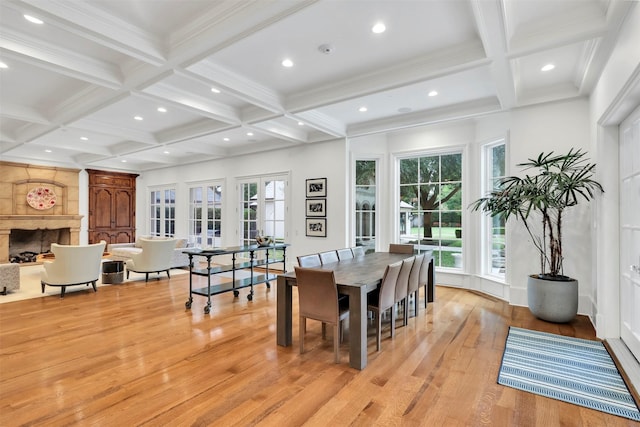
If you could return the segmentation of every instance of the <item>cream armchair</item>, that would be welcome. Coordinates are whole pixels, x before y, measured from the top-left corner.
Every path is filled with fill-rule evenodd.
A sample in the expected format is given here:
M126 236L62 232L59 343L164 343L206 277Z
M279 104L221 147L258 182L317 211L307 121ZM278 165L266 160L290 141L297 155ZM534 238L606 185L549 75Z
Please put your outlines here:
M101 271L101 262L106 244L105 240L99 243L86 245L60 245L55 243L51 245L51 251L56 257L51 261L45 261L43 265L44 269L41 273L41 285L43 294L46 286L61 286L61 298L65 296L65 291L67 286L87 284L91 283L95 293L97 281Z
M139 241L141 252L131 254L131 258L126 261L127 280L130 272L145 273L146 275L145 281L148 281L149 273L155 272L158 273L165 271L170 279L170 270L172 267L172 259L176 243L176 239L140 239Z

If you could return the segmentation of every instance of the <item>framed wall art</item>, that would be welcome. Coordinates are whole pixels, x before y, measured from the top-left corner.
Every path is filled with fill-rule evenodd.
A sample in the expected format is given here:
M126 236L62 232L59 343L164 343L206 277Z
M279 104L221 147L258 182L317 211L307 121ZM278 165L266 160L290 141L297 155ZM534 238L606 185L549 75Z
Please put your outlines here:
M308 198L327 197L327 178L317 178L313 179L306 179L306 197Z
M306 199L306 217L326 217L326 199Z
M306 236L317 237L326 237L326 218L306 218Z

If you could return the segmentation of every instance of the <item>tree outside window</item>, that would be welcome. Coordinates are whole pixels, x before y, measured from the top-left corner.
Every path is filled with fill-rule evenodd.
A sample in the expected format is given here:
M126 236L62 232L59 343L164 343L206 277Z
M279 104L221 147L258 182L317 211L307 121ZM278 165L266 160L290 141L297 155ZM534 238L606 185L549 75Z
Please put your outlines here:
M400 243L415 244L419 252L432 250L436 266L456 268L462 268L462 153L450 153L400 159L400 210L399 227Z

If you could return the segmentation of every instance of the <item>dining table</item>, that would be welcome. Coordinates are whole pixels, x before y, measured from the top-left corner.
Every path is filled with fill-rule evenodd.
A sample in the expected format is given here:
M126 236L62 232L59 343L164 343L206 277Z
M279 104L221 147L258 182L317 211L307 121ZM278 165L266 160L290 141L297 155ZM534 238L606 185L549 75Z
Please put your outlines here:
M349 363L351 367L362 371L367 365L367 295L379 287L387 265L409 258L412 255L384 252L375 252L369 254L322 265L313 268L333 271L339 294L349 296ZM296 284L295 270L277 276L277 345L284 346L292 346L292 300L293 288ZM433 275L429 274L429 287L433 290ZM433 271L433 257L430 261L430 271Z

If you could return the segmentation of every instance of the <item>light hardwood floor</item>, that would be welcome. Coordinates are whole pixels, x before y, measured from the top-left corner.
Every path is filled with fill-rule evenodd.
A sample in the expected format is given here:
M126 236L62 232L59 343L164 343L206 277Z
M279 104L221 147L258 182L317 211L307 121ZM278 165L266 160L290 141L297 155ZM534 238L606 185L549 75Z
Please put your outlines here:
M297 312L294 312L294 347L284 348L276 345L275 282L270 290L258 285L252 302L247 301L245 289L237 299L231 294L215 296L211 314L203 314L204 297L196 296L191 311L184 308L188 293L188 274L141 283L130 283L68 294L63 300L56 296L0 304L0 425L175 426L301 426L392 426L634 426L629 420L498 385L496 380L509 325L595 340L593 328L584 316L565 326L536 321L526 308L512 307L497 299L463 290L437 286L436 301L398 330L391 341L387 323L383 331L382 352L375 353L375 327L372 323L369 333L369 366L361 372L348 367L348 328L341 348L342 364L333 362L332 339L321 340L321 325L309 320L305 355L298 354Z

